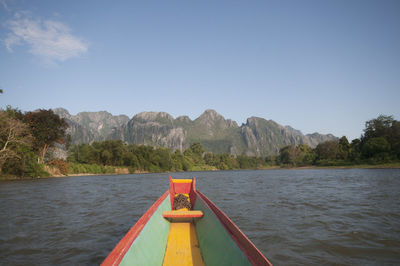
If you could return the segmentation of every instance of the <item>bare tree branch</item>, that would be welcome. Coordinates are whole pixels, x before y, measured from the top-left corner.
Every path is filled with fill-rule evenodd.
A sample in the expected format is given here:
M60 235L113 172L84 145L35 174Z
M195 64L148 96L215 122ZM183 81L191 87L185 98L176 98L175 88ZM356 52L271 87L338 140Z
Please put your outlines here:
M1 112L0 115L0 172L3 165L7 159L12 158L20 158L18 154L15 150L17 145L31 145L33 139L29 132L29 127L22 122L18 120L8 116L5 112Z

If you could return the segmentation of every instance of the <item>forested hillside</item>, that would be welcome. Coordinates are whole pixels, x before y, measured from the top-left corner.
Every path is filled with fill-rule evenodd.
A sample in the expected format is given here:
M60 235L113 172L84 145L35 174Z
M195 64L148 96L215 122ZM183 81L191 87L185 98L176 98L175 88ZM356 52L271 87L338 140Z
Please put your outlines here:
M192 138L193 143L187 148L182 144L172 151L171 148L139 144L130 144L121 140L106 140L80 144L70 145L71 136L67 134L69 125L65 119L58 116L51 110L39 110L31 112L23 112L9 107L0 111L0 173L2 178L19 178L48 176L56 173L62 175L89 173L93 174L180 171L220 170L237 169L258 169L274 167L311 166L339 166L393 164L398 165L400 158L400 123L391 116L383 116L367 121L362 138L349 141L345 136L322 142L314 147L300 141L288 145L283 141L277 155L259 156L235 155L228 151L220 153L211 151L211 147L235 142L235 134L236 123L217 116L211 117L217 113L206 114L194 121L184 117L173 119L165 113L143 113L136 116L126 124L150 121L162 121L164 127L176 123L192 126L184 126L188 132L193 131ZM274 136L278 133L267 130L271 121L250 118L246 126L242 126L240 130L250 131L261 139L267 138L265 134ZM64 147L68 152L66 160L60 159L54 152L56 145ZM212 135L218 139L230 130L233 137L220 143L211 138ZM142 143L153 135L143 134ZM257 139L249 137L252 145L257 145ZM264 146L259 144L256 149L267 149L268 143ZM204 145L199 141L195 142L197 138L202 138ZM157 142L157 138L150 141Z

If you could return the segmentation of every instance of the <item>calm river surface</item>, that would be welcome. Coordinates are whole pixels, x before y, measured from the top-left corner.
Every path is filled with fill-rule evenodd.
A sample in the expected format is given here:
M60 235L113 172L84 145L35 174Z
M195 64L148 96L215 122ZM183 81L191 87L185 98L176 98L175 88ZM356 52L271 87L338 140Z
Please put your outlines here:
M347 169L342 170L299 170L231 171L179 173L171 175L180 178L196 176L197 187L232 219L274 265L400 265L400 169ZM158 197L168 189L168 174L136 174L137 175L71 177L9 182L0 182L0 265L78 265L99 265L116 244Z

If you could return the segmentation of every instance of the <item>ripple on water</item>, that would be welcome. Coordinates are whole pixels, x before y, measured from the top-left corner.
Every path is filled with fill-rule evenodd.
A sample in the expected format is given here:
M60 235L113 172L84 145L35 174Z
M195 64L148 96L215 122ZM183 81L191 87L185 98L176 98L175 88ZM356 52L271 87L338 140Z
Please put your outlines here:
M164 174L77 177L0 183L0 216L3 221L0 225L0 265L46 264L51 265L98 265L149 207L168 189L168 175L181 177L196 176L198 188L229 216L274 265L400 265L400 170L272 170L268 171L230 171Z

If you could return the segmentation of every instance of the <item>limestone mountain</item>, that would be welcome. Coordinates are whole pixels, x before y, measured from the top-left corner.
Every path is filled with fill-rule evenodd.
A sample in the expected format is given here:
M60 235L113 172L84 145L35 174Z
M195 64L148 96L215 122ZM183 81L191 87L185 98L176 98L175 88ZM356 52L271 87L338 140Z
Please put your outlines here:
M175 119L170 115L164 112L143 112L136 115L126 124L119 128L115 128L113 133L108 137L111 139L120 139L127 143L142 144L160 147L167 147L173 150L178 149L182 151L186 148L185 143L186 139L186 135L182 127L175 126Z
M293 145L306 144L313 148L317 146L321 142L336 139L332 134L324 135L318 133L303 135L300 130L296 130L289 126L282 126L272 120L266 120L262 118L252 117L247 119L247 123L241 127L241 133L245 142L247 150L246 155L265 155L266 150L270 154L277 154L282 147L289 145Z
M69 114L67 110L59 108L54 111L62 117L66 118L71 127L69 130L72 135L72 143L89 143L109 139L121 140L128 143L151 145L157 147L167 147L173 150L184 150L195 142L200 142L207 151L218 153L230 153L236 155L244 154L250 156L264 156L278 153L280 148L287 145L306 144L314 148L318 143L337 138L331 134L325 135L317 133L305 135L289 126L283 126L273 121L257 117L248 118L246 124L239 125L234 121L225 118L214 110L207 110L193 121L187 115L174 118L166 112L143 112L136 115L131 119L126 116L114 116L106 112L89 112L79 113L75 116Z
M52 110L62 118L66 120L70 127L68 128L67 133L71 135L72 144L88 143L92 143L94 141L102 141L108 139L113 130L122 126L129 121L129 117L125 115L114 116L106 111L94 112L81 112L76 115L72 115L65 109L61 108L57 108Z

